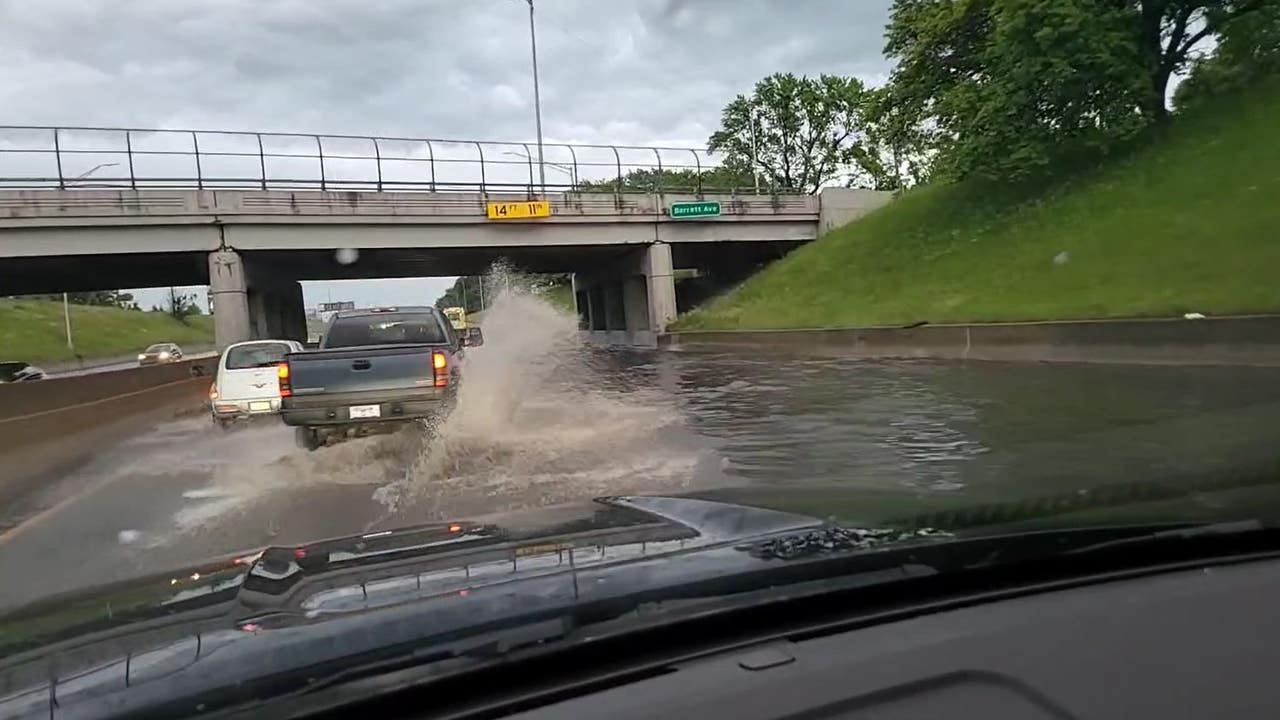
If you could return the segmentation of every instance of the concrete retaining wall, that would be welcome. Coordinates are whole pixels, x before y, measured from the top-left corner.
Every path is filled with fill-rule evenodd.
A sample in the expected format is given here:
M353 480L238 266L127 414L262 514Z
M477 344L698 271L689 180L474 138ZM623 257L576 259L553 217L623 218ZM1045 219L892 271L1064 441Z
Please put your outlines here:
M204 407L216 357L166 365L19 384L0 386L0 505L9 503L155 422Z
M893 192L848 188L838 188L830 187L821 189L818 232L820 236L863 216L891 202L894 196Z
M191 378L194 372L204 376L212 375L217 362L217 357L207 357L168 364L50 379L38 382L0 385L0 421L108 398Z
M722 350L760 348L807 354L867 357L1163 364L1252 365L1280 367L1280 315L1190 319L1117 320L949 325L928 325L910 328L885 327L764 331L712 331L671 333L659 337L659 346L679 350Z

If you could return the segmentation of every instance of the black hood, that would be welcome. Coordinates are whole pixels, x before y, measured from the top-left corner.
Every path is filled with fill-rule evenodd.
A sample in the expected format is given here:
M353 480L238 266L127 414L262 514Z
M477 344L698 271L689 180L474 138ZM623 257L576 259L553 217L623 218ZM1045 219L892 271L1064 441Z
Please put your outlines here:
M295 666L368 655L385 647L409 642L421 645L490 630L510 620L614 598L662 597L663 588L716 579L770 561L746 550L752 541L821 527L822 522L812 517L696 499L660 497L600 498L584 512L548 511L546 522L498 524L460 520L256 551L35 603L0 618L0 716L46 710L52 693L60 705L126 692L131 697L190 691L191 695L235 677L259 676Z

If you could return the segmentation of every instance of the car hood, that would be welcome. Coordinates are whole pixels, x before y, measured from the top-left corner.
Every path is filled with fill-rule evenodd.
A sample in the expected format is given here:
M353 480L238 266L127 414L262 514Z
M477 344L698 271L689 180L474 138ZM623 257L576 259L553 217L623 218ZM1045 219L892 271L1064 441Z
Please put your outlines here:
M51 676L58 702L70 702L73 696L147 687L146 679L166 677L164 685L212 682L229 674L276 671L292 662L311 663L326 652L362 653L417 637L426 645L436 638L494 626L537 609L570 608L582 602L644 593L658 599L663 588L722 577L766 561L742 543L821 528L817 518L752 507L688 498L654 497L613 497L597 499L587 513L550 515L545 523L502 524L459 520L255 551L35 603L0 617L0 706L49 697Z

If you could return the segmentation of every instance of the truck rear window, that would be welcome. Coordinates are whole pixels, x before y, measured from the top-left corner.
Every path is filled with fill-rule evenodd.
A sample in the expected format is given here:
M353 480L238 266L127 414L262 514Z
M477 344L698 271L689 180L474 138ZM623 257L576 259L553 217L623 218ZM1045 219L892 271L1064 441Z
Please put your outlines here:
M387 313L344 317L334 320L322 344L324 348L336 348L375 345L406 344L445 344L447 340L441 325L433 314L426 313Z

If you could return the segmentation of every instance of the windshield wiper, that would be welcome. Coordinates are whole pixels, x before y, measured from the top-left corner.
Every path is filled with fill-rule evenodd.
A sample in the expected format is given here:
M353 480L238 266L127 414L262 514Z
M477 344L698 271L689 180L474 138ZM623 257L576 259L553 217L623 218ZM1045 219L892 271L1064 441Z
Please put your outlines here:
M868 528L828 526L811 530L774 537L751 544L746 548L753 557L764 558L791 559L835 552L866 550L921 540L954 539L954 534L928 527L908 530L885 528Z
M1103 541L1065 550L1062 555L1076 555L1128 548L1157 545L1170 542L1197 541L1210 539L1237 538L1244 536L1254 536L1273 529L1258 519L1203 524L1164 529L1159 529L1126 537Z

